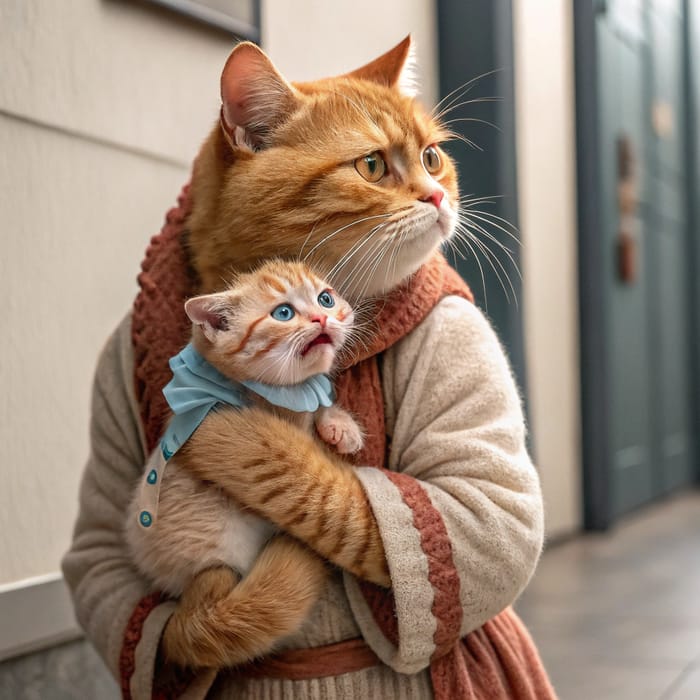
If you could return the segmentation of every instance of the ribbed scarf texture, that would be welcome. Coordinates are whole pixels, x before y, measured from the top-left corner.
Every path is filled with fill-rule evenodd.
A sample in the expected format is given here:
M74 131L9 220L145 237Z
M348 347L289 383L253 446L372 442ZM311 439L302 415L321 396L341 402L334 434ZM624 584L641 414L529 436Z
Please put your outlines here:
M338 403L358 416L368 435L357 463L383 469L414 513L414 524L421 534L421 545L428 558L429 578L436 592L432 611L438 621L434 639L436 649L429 667L436 700L546 700L555 696L532 640L514 612L509 608L460 641L458 637L462 616L459 600L459 577L455 568L444 522L417 479L385 469L387 449L383 398L378 356L417 326L443 297L455 294L474 301L469 288L438 253L407 282L376 304L373 315L373 339L350 358L335 381ZM163 230L150 241L139 277L140 290L133 307L132 336L134 350L136 395L149 451L154 449L161 435L169 412L161 390L170 379L168 360L188 342L192 326L184 312L184 301L193 294L196 279L188 263L182 240L185 222L192 205L187 186L178 199L178 206L168 212ZM362 589L377 623L389 640L398 645L398 633L392 592L365 582ZM126 632L121 666L123 673L133 673L133 661L129 649L136 645L148 605L138 607ZM300 650L298 663L313 666L313 649L306 658ZM128 678L122 678L122 688L128 690Z

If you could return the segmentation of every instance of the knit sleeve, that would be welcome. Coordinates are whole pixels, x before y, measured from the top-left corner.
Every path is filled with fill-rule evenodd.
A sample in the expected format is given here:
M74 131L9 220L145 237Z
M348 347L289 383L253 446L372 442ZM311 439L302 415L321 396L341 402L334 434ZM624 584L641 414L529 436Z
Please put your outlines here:
M526 450L524 424L520 400L506 357L488 321L474 305L455 297L446 297L420 326L385 355L383 378L387 415L387 431L391 439L388 471L360 467L359 474L379 525L392 581L393 613L388 620L377 615L388 606L374 604L381 591L369 591L367 587L346 574L346 587L355 616L368 643L383 661L401 673L415 673L448 651L459 638L482 625L514 602L529 580L539 556L543 537L543 510L538 477Z
M124 520L131 493L143 470L145 455L132 388L133 384L130 320L128 316L108 341L99 360L93 387L90 432L90 453L82 479L79 497L79 512L70 549L62 560L63 575L71 591L78 621L121 687L123 697L144 700L160 696L153 685L158 645L162 632L175 604L152 590L131 565L123 534ZM185 680L169 676L167 681L182 684Z

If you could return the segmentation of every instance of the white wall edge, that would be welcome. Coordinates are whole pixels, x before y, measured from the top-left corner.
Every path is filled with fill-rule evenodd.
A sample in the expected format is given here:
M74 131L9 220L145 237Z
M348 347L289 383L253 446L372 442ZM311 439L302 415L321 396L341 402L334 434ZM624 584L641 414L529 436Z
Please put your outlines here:
M0 661L31 652L82 636L74 615L71 598L63 578L59 573L55 573L22 580L0 586Z

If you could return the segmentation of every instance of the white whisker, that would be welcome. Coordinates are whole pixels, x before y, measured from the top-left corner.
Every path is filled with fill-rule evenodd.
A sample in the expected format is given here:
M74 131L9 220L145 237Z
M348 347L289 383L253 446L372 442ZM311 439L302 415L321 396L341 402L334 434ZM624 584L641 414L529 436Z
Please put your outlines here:
M303 260L305 263L308 259L318 248L336 235L354 226L367 221L388 217L390 214L382 214L380 215L374 215L361 218L344 225L327 235L314 245L312 249L306 255Z

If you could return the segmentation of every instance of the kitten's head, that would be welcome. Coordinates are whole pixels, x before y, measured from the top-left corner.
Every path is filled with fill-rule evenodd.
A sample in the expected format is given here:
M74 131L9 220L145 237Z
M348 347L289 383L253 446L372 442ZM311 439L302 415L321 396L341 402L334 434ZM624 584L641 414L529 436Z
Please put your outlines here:
M313 375L330 371L339 351L351 332L354 316L350 305L304 264L272 260L250 273L240 275L225 291L196 297L186 301L185 309L193 325L193 341L198 351L224 375L237 380L256 380L275 385L287 385L299 383Z
M228 269L247 270L269 256L308 260L346 297L354 300L388 291L411 274L453 233L457 216L458 196L455 167L440 145L448 133L415 102L410 81L412 65L409 37L389 52L352 73L308 83L288 83L259 48L249 42L238 45L227 60L221 79L222 101L221 122L201 152L193 178L194 210L189 222L192 260L206 290L218 289Z

